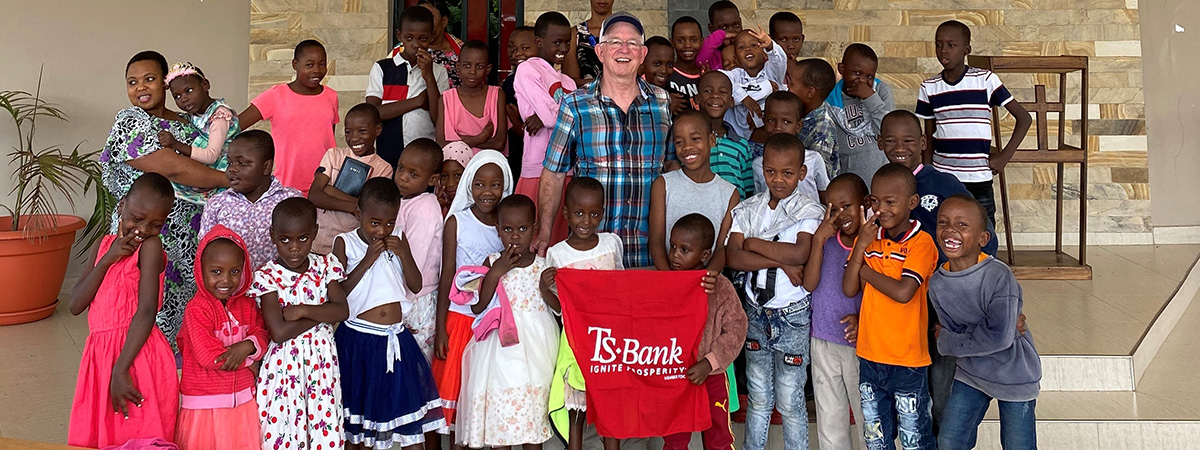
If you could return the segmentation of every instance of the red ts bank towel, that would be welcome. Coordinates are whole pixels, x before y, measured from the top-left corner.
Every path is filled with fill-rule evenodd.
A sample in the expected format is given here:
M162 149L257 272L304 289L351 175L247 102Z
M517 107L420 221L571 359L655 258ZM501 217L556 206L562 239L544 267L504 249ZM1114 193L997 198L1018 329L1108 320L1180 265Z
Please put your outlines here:
M563 311L565 331L586 383L589 420L595 424L601 436L620 438L651 437L705 430L711 423L707 392L703 386L692 385L684 374L695 361L707 314L707 295L700 286L701 271L666 272L654 271L607 271L558 269L556 280Z

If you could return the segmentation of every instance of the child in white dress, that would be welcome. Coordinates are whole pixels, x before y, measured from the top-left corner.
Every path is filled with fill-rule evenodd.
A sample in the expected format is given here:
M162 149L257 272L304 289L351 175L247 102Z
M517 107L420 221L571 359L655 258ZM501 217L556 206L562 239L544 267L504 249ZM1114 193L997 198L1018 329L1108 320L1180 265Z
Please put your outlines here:
M498 203L512 192L512 176L507 162L502 154L494 150L482 150L467 163L444 226L442 267L437 306L435 339L432 369L442 402L444 415L452 441L458 401L463 381L463 353L471 337L475 316L470 307L459 304L451 305L449 297L451 284L457 270L463 266L478 266L485 263L487 256L504 249L495 228Z
M558 303L557 290L554 284L554 276L557 268L566 268L596 270L624 270L621 238L612 233L597 233L597 229L603 219L605 210L605 196L603 187L595 178L579 177L572 180L566 187L564 212L570 233L568 238L548 249L546 260L548 267L542 274L540 289L549 302ZM559 352L554 374L549 407L552 422L558 433L566 439L569 449L575 450L582 448L583 429L585 425L586 400L585 387L582 376L565 334L560 332ZM606 445L616 444L616 439L604 438Z
M547 261L530 250L536 218L534 201L525 196L516 194L503 199L498 206L497 231L505 249L486 258L487 270L472 308L475 313L488 317L487 311L505 306L499 297L504 297L517 333L517 342L507 346L500 333L493 330L469 343L463 355L464 380L459 400L457 427L458 444L473 448L525 445L525 450L536 449L551 437L547 406L559 343L560 330L554 316L559 312L558 299L543 297L539 291L539 281ZM481 335L477 328L475 336Z
M291 448L317 448L339 450L343 448L342 424L343 420L339 366L333 338L333 324L348 318L347 298L339 283L346 276L342 265L335 256L311 254L311 248L316 232L316 209L308 199L296 197L281 201L273 210L271 235L279 254L277 259L266 264L256 272L249 294L258 297L266 325L272 340L259 371L257 394L264 450Z

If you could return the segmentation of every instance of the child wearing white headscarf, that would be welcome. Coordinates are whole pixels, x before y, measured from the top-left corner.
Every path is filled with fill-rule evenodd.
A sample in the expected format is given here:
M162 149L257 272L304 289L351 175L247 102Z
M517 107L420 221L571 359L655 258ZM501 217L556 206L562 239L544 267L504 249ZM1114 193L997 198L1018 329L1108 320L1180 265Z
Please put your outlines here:
M442 401L447 425L452 431L462 379L462 354L472 335L472 326L475 316L469 305L451 305L449 298L450 286L458 269L467 265L482 266L489 255L504 250L495 227L497 217L496 208L501 199L511 194L513 189L513 179L507 160L499 151L483 150L469 160L448 211L443 234L443 257L438 299L434 351L433 373Z

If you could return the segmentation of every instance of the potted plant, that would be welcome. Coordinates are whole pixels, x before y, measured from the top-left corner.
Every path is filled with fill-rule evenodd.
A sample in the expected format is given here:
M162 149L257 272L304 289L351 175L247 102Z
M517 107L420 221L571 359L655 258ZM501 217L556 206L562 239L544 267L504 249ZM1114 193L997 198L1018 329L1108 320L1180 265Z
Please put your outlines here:
M0 291L0 326L31 322L50 316L54 311L71 256L70 251L76 232L85 226L84 218L59 214L55 197L65 197L73 208L76 199L96 188L96 204L83 237L89 245L106 231L113 201L101 183L101 167L94 156L100 152L80 153L78 144L69 153L56 145L38 149L34 147L33 140L36 134L36 122L40 118L68 121L67 115L56 105L46 102L40 98L41 76L34 94L23 91L0 91L0 109L7 113L16 129L17 144L8 155L14 183L12 204L0 206L9 216L0 217Z

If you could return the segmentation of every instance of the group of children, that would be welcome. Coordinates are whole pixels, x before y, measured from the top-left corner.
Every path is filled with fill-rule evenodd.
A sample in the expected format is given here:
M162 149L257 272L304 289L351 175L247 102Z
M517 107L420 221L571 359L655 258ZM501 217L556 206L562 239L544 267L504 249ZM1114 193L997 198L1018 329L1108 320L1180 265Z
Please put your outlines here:
M457 58L457 87L428 53L435 20L426 8L407 8L398 20L396 55L372 66L365 102L350 109L344 120L346 147L335 147L336 93L320 84L326 72L325 50L317 41L303 41L295 49L296 81L269 89L238 115L208 96L209 83L197 68L181 66L170 84L181 110L205 116L205 141L187 145L164 139L163 145L225 170L230 189L202 195L205 201L195 267L196 297L188 304L178 342L183 374L177 379L170 345L151 320L161 301L165 257L158 235L178 189L159 174L145 173L118 204L118 233L103 240L93 266L71 293L71 312L92 311L72 417L71 444L100 447L153 436L186 448L433 448L446 433L455 447L539 447L557 432L573 450L581 447L587 407L586 387L565 334L561 333L555 269L624 270L620 237L604 232L605 186L589 177L570 179L546 257L532 253L539 175L559 103L577 84L561 70L575 32L562 13L549 12L511 34L509 56L516 70L501 87L487 85L489 48L477 40L463 44ZM965 66L971 31L956 20L939 26L935 46L945 71L923 83L916 113L893 110L890 88L875 76L879 58L864 44L849 45L836 69L822 59L800 59L804 26L791 12L772 16L769 33L742 29L736 5L720 0L709 11L709 37L691 16L675 21L669 37L647 38L643 77L672 94L672 142L681 167L654 180L649 204L650 253L656 270L705 270L710 312L690 382L705 386L713 402L712 426L702 434L706 448L730 448L731 361L744 354L746 449L764 449L774 409L782 420L785 448L809 448L805 389L811 368L820 448L893 448L897 435L905 448L970 448L990 399L999 399L1004 448L1036 448L1032 418L1041 367L1021 313L1021 290L1008 267L996 259L990 191L992 170L1001 171L1028 127L1028 118L992 72ZM1005 105L1019 120L1012 142L990 158L990 110ZM665 436L666 448L686 448L691 435ZM269 119L273 132L238 130ZM948 380L932 375L949 363Z

